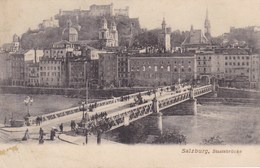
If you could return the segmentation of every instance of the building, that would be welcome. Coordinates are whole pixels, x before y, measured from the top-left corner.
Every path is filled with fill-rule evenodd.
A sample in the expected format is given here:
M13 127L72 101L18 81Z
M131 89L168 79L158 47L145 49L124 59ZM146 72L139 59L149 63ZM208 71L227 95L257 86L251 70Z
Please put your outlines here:
M128 69L129 69L128 67L129 63L128 65L129 60L128 62L130 56L129 53L125 52L119 52L115 55L117 55L118 69L118 83L119 87L125 87L129 86L129 73Z
M66 86L69 87L74 88L78 88L85 87L86 85L86 73L87 73L86 69L87 57L81 56L77 56L72 53L74 52L68 52L66 57L65 66L65 78Z
M129 8L128 6L123 9L115 9L113 3L106 5L98 5L94 4L89 7L89 10L74 9L73 11L64 11L60 9L59 14L55 16L56 18L62 16L66 15L73 16L103 16L107 15L112 16L123 16L128 17L129 15Z
M135 86L153 86L170 85L176 83L189 82L193 82L193 80L197 79L196 58L195 54L184 54L180 55L172 54L138 54L129 58L129 79L130 85Z
M209 40L206 37L202 32L200 29L193 29L193 25L192 24L190 31L187 36L183 42L181 46L183 50L183 51L188 52L194 52L194 53L203 51L204 50L211 49L212 45L211 47Z
M33 61L28 61L25 63L26 67L26 75L25 79L27 82L27 86L38 86L40 85L39 78L40 77L39 72L39 62L34 63Z
M18 51L14 53L12 53L10 54L11 68L11 85L20 86L27 85L27 81L25 81L25 63L24 58L25 60L25 55L26 51Z
M11 76L12 78L11 69L11 58L8 52L0 52L0 84L6 85L11 83Z
M101 46L101 48L110 47L117 47L118 45L118 33L115 21L112 21L111 24L111 26L109 30L108 25L106 18L104 16L101 21L101 27L99 31L99 39Z
M45 86L60 87L65 86L65 59L61 58L45 57L45 56L41 58L40 57L39 68L39 85L41 86Z
M6 52L15 52L19 50L20 50L20 37L18 35L14 34L13 36L13 40L12 43L6 43L2 45L2 50Z
M114 53L101 53L99 59L99 69L98 67L99 73L98 71L99 79L99 84L100 86L109 87L118 86L118 62L117 55Z
M42 23L41 22L38 27L41 31L41 29L52 28L59 27L59 21L55 19L53 19L52 17L49 19L43 20Z
M160 48L165 52L170 52L171 50L171 28L167 27L166 26L165 18L163 18L162 26L162 30L159 35L158 41L159 47Z
M199 54L196 56L197 66L198 80L199 78L201 82L205 84L212 82L214 82L211 80L215 79L219 81L220 82L224 80L225 67L224 66L224 56L220 54L217 54L214 53L210 54Z
M251 54L250 52L243 49L238 49L232 48L234 49L227 49L223 51L223 55L225 58L225 82L226 86L232 87L243 88L252 88L250 87L256 88L256 81L258 81L258 72L259 66L255 63L258 62L259 56L255 54Z
M72 26L72 24L71 20L68 20L67 23L67 27L63 30L62 35L62 39L70 42L77 42L78 40L78 33L77 29Z

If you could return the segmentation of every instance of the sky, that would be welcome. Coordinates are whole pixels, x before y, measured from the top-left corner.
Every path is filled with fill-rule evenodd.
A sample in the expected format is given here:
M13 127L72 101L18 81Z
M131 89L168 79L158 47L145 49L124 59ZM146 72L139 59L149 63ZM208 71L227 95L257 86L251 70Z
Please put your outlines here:
M85 10L89 9L89 6L93 4L108 4L113 3L115 8L125 8L125 6L130 6L130 17L138 18L142 28L152 29L160 27L163 17L165 17L167 25L171 27L173 31L178 29L182 31L190 30L191 23L195 29L203 29L206 12L206 8L208 8L211 25L211 32L213 36L221 35L226 32L229 32L230 26L240 27L253 26L260 26L260 0L0 0L0 45L7 42L11 42L13 33L20 35L30 28L34 29L43 20L51 17L58 13L60 9L67 10L80 9Z

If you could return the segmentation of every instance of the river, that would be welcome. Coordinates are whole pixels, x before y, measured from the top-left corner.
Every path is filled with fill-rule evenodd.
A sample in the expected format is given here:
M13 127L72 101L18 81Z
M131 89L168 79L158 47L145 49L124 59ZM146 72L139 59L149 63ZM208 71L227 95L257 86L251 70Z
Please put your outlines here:
M216 103L213 102L201 105L198 106L198 112L196 116L188 115L163 115L162 119L163 127L163 132L173 130L178 130L181 134L186 136L187 144L203 144L203 140L218 136L223 142L222 144L260 144L260 109L257 105L241 104L230 104ZM110 135L106 135L108 139L112 139L121 142L118 139L118 131L113 131ZM151 127L157 127L156 122L150 122L154 125ZM151 143L146 140L138 143Z

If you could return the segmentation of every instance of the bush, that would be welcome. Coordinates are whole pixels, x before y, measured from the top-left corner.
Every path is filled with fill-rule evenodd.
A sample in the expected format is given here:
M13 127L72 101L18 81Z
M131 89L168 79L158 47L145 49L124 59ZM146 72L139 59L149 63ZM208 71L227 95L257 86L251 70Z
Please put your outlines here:
M203 144L206 145L216 145L223 144L224 141L222 140L220 136L212 136L214 137L210 137L209 139L203 139Z
M181 134L178 130L175 130L171 131L166 131L161 135L154 140L153 143L158 144L186 144L186 136Z
M120 142L130 144L140 143L145 141L147 138L146 130L144 124L143 124L136 122L134 123L130 123L129 126L125 127L123 127L119 128L119 135L118 135Z

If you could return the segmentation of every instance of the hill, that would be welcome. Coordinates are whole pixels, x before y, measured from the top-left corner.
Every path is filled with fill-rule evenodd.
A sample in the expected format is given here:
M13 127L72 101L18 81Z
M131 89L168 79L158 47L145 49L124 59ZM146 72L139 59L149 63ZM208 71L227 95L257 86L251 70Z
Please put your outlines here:
M21 44L22 48L27 49L36 48L46 48L51 47L52 43L56 42L61 40L62 36L62 32L66 25L68 18L72 21L73 25L76 25L77 21L75 16L59 16L55 18L58 19L60 27L54 28L47 28L43 30L29 30L21 36ZM129 38L132 30L133 35L140 34L141 30L138 18L131 18L124 16L120 16L116 17L106 16L108 23L108 27L113 19L116 22L119 35L119 45L127 45ZM98 32L101 25L101 21L102 17L79 16L78 23L81 27L79 34L79 40L92 40L98 39Z

